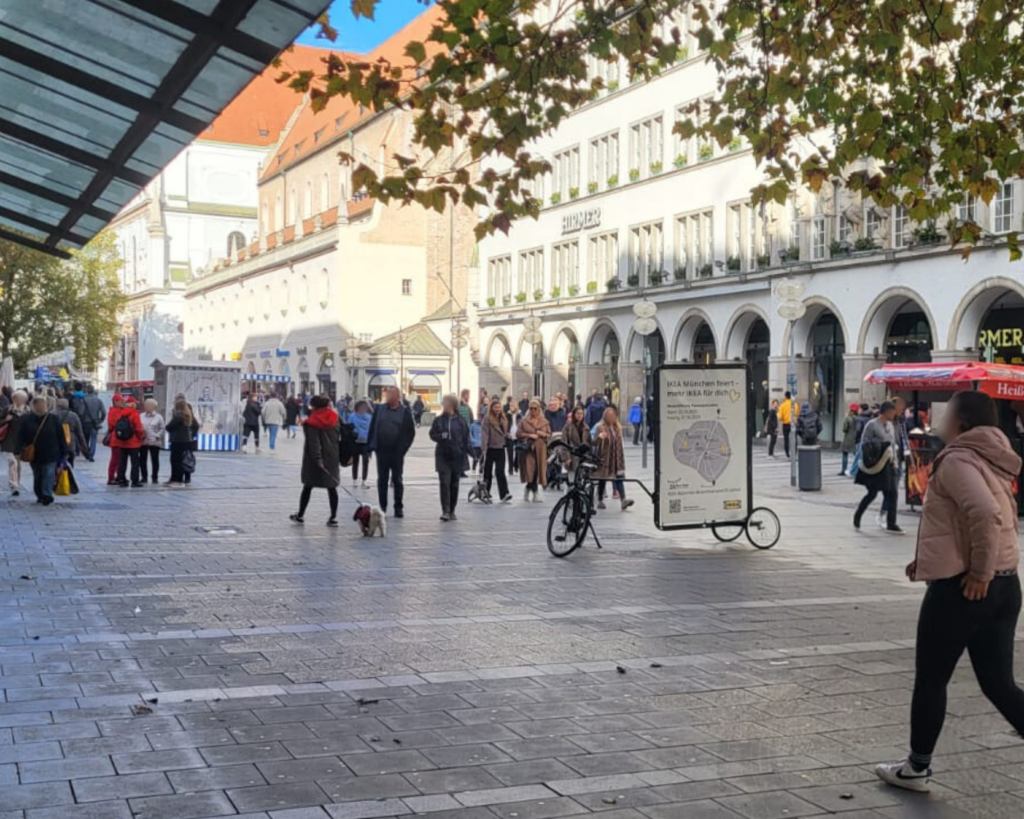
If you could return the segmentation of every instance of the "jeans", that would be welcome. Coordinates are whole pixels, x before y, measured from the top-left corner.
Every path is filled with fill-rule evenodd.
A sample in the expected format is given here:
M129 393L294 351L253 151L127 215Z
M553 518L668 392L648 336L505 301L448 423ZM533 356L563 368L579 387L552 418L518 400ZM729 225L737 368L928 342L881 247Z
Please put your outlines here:
M45 500L52 501L56 476L56 462L36 462L32 464L34 492L38 500Z
M355 444L355 451L352 461L352 477L354 481L359 479L360 462L362 466L361 471L361 479L364 483L367 478L370 458L370 454L367 450L367 446L365 442Z
M849 461L849 453L845 452L842 452L841 470L841 474L845 474L847 472Z
M22 471L21 462L17 454L13 453L4 453L8 461L8 471L9 487L11 491L20 491L20 484Z
M266 428L268 432L270 450L274 450L279 429L279 425L275 424L267 424Z
M488 449L484 463L484 479L487 490L491 491L493 477L496 473L500 499L505 499L509 494L507 479L505 474L506 458L506 452L504 448L498 449Z
M139 463L140 479L144 483L151 478L153 483L157 483L158 479L160 456L160 447L156 445L143 445L140 449ZM151 462L151 469L147 468Z
M378 497L381 510L386 512L388 505L389 484L394 481L394 512L401 512L403 508L404 486L403 482L404 460L404 453L376 451L378 486Z
M1024 692L1016 685L1013 674L1014 634L1021 606L1021 588L1018 576L997 576L991 581L987 597L981 601L969 601L962 595L961 576L932 582L926 592L920 613L917 633L916 674L911 710L911 751L916 756L931 757L943 725L946 708L946 689L959 659L966 648L982 692L1019 734L1024 734Z
M459 494L459 485L461 469L458 465L452 465L438 471L442 512L446 514L454 512L457 505Z
M304 485L300 495L300 501L298 517L303 517L309 503L314 486L308 485ZM333 487L327 487L326 490L328 495L330 510L330 520L336 519L339 499L337 490Z
M510 439L506 441L505 448L508 471L508 475L512 475L516 473L518 466L516 454L513 441Z
M790 424L782 424L782 431L785 455L788 460L791 456L790 441L790 436L792 425Z
M859 528L863 516L866 510L879 494L883 494L883 511L887 517L886 525L889 530L896 528L896 490L892 489L883 491L876 489L869 489L861 501L854 516L854 524Z
M171 470L170 483L190 483L190 476L185 473L182 464L185 453L191 449L191 444L186 442L172 442L170 445L170 466Z
M858 442L849 470L850 476L855 478L859 469L862 453L861 445Z
M624 481L620 479L613 479L609 480L598 480L598 499L602 501L604 500L606 489L606 484L610 482L613 486L613 490L618 493L618 495L621 500L625 500L626 497Z
M635 446L640 444L641 424L638 423L633 425L633 445Z
M85 454L88 460L93 460L95 456L98 439L98 428L90 426L83 429L87 444L87 448Z
M128 472L128 466L130 461L130 478L133 485L139 483L140 472L139 461L139 448L119 448L119 461L117 473L117 481L120 483L125 483Z

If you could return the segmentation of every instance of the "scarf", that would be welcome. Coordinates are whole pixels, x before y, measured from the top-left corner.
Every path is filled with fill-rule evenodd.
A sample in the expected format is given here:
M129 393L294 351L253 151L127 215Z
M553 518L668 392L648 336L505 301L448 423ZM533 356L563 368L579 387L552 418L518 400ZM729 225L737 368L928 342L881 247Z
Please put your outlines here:
M329 429L337 426L339 417L335 410L329 407L325 407L314 409L304 423L316 429Z

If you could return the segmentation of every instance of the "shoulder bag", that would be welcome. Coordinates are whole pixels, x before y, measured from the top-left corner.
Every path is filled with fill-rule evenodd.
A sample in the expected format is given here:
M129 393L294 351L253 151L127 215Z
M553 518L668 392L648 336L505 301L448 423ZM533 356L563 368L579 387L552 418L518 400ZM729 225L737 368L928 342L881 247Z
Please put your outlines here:
M31 464L35 461L35 447L39 436L50 416L47 413L43 418L38 427L31 444L24 446L20 454L20 461Z

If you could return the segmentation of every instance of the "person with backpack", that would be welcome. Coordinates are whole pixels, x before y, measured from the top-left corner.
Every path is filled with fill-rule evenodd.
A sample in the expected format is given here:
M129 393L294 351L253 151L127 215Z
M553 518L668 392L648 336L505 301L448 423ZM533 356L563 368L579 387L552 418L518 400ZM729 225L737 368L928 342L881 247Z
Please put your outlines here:
M895 404L886 400L881 406L879 417L869 422L865 428L862 440L862 463L857 473L856 482L867 490L854 515L854 528L860 530L862 517L869 506L881 492L886 503L887 520L880 524L888 534L903 535L903 530L896 524L896 512L897 474L894 462L896 455L896 440L893 422L896 412Z
M260 424L262 417L262 409L253 393L249 393L244 402L242 410L243 422L243 433L241 445L241 452L246 454L249 435L253 434L256 452L260 452Z
M361 488L367 488L367 481L370 455L367 449L367 443L372 416L369 402L364 399L360 399L355 402L353 410L348 416L346 420L353 428L355 436L355 441L352 462L352 482L354 487L360 479L360 464L361 466Z
M108 477L107 486L117 485L117 474L120 463L120 448L114 445L114 430L117 422L123 413L125 408L124 396L116 392L111 399L112 403L106 417L107 429L103 439L103 445L110 449L110 456L107 469Z
M22 421L19 427L19 449L22 459L30 463L33 471L33 487L38 503L47 506L53 503L57 465L66 457L68 450L63 429L57 417L48 411L47 396L37 395L31 402L31 412L22 416Z
M637 447L640 443L641 430L643 425L643 415L642 398L637 397L630 408L627 420L631 426L633 431L633 445Z
M339 499L337 488L340 483L340 470L342 462L342 430L338 414L331 406L330 397L318 394L310 399L310 414L303 425L304 439L301 473L302 488L298 512L289 516L293 522L302 524L314 488L326 489L329 501L330 515L326 525L330 527L338 527L337 516Z
M261 415L264 426L268 433L270 451L275 451L277 437L280 427L286 423L287 414L285 406L275 394L271 394L263 404Z
M195 463L194 449L196 436L200 428L191 407L183 396L179 395L175 399L172 415L165 428L170 446L170 463L171 473L168 485L172 487L182 487L190 483Z
M453 395L448 395L442 399L442 413L434 419L429 434L430 439L435 442L435 469L439 476L440 499L442 510L440 520L444 522L457 520L455 511L458 500L460 478L465 459L470 445L469 428L460 411L460 401Z
M95 393L95 387L91 384L86 384L82 400L83 410L80 414L83 431L88 443L88 448L85 454L86 460L90 462L94 462L99 433L102 428L107 415L106 409L103 402Z
M116 476L116 486L139 488L145 485L140 480L139 453L145 436L145 431L143 427L134 396L129 395L124 398L123 407L112 428L111 445L118 453L118 466ZM129 481L129 463L130 465L130 484Z
M12 393L6 411L0 418L0 450L6 457L8 461L8 476L10 493L12 497L19 497L22 471L22 462L19 457L21 449L19 433L24 416L30 412L28 405L28 395L23 391L19 390Z
M286 437L290 439L296 437L299 418L301 411L301 405L299 401L295 396L291 396L285 402L285 408L286 414L285 427Z
M84 455L87 451L88 445L79 416L71 409L69 400L64 397L56 400L56 409L54 414L60 423L67 447L67 459L68 465L73 467L76 451Z

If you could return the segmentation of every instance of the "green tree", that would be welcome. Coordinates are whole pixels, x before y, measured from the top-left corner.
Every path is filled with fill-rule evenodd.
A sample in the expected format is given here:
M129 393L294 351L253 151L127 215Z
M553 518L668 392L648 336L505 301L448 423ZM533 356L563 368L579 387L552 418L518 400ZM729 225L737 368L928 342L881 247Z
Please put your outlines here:
M701 57L718 69L718 89L705 116L685 118L676 131L731 145L738 136L746 138L765 177L753 191L754 199L784 202L797 184L816 190L831 178L887 207L901 201L920 222L945 215L969 195L990 202L1001 180L1024 172L1024 38L1020 37L1024 4L993 0L872 0L868 2L809 0L441 0L439 21L424 40L407 43L403 60L369 62L333 53L322 71L283 75L297 90L308 91L316 109L338 95L375 110L398 104L414 110L416 157L394 157L402 172L381 178L369 167L356 167L353 180L375 197L442 208L448 200L490 206L478 232L507 230L512 219L537 213L541 204L529 194L528 182L548 168L530 153L530 142L554 129L567 114L602 91L605 81L588 76L587 61L625 59L631 79L648 77L681 58L683 33L695 36ZM467 160L447 174L428 173L429 158L452 146L467 149ZM976 242L981 228L969 222L952 225L952 242ZM372 17L377 0L352 0L353 14ZM471 172L483 157L498 159L505 171ZM1015 234L1006 237L1014 257L1019 256ZM326 20L321 29L328 38L334 34ZM676 18L684 28L663 25Z
M126 303L117 278L121 262L112 233L104 232L66 262L7 240L0 241L0 356L13 355L16 369L23 370L31 358L71 346L75 348L75 367L87 370L94 368L104 351L113 346L119 335L118 313Z

